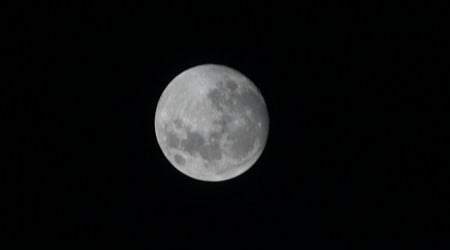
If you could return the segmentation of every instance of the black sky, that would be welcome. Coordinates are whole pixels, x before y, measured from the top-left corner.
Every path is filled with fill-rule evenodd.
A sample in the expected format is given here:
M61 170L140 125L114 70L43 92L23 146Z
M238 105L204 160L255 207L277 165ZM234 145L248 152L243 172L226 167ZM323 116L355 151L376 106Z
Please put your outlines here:
M147 1L100 2L79 1L72 3L41 3L15 6L6 16L10 34L4 32L9 66L5 69L14 76L4 85L8 129L6 143L9 148L6 167L2 171L7 194L5 215L15 221L7 228L16 243L54 244L82 249L104 249L108 246L117 246L123 249L148 249L160 244L188 247L229 245L285 249L287 245L305 249L398 249L406 244L424 249L444 249L449 237L449 203L448 136L441 131L449 130L444 122L449 113L448 58L444 60L442 51L449 46L441 34L445 29L438 7L432 5L381 3L365 4L306 2L295 5L219 2L203 4ZM265 97L270 117L270 133L265 151L254 167L240 177L221 183L205 183L185 177L169 164L157 145L153 124L158 98L171 79L187 68L204 63L224 64L237 69L252 79Z

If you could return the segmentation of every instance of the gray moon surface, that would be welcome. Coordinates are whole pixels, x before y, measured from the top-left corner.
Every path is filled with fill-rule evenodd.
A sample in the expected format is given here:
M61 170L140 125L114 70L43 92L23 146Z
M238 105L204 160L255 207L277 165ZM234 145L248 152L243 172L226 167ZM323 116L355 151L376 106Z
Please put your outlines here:
M171 81L163 92L157 105L155 117L155 131L158 143L164 155L173 166L182 173L197 180L216 182L230 179L239 176L253 166L263 152L267 140L269 129L269 118L267 108L263 97L258 89L252 81L238 71L226 66L214 64L205 64L190 68L182 72Z

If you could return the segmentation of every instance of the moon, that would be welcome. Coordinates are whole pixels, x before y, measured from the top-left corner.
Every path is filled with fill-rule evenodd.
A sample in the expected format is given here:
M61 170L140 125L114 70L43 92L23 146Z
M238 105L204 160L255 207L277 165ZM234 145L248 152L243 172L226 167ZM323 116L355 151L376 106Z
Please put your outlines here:
M197 180L215 182L231 179L240 175L252 167L261 155L265 147L269 129L269 117L265 101L259 90L251 80L238 71L227 66L214 64L203 64L188 69L182 72L173 79L164 90L158 102L155 117L155 131L158 143L164 155L173 166L182 173Z

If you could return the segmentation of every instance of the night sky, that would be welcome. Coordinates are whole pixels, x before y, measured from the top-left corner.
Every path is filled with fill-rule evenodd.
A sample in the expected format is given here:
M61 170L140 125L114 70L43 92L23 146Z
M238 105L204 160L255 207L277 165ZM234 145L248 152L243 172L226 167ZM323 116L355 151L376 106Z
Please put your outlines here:
M67 249L151 249L161 245L176 245L178 249L222 246L279 249L399 249L406 245L426 249L444 249L450 237L448 141L446 119L449 114L448 58L442 56L448 46L441 33L446 30L438 6L412 4L399 6L393 3L354 4L308 1L293 5L216 1L205 4L148 1L49 3L38 1L29 5L19 5L7 10L6 23L9 28L3 33L8 62L5 72L12 76L1 88L7 116L2 123L7 125L5 141L9 150L0 177L5 185L4 215L13 222L7 224L8 237L17 244L54 245ZM269 137L263 154L251 169L235 179L218 183L201 182L185 176L172 167L159 148L154 131L154 116L158 100L163 90L174 77L187 68L204 63L224 64L242 72L257 85L265 99L270 117Z

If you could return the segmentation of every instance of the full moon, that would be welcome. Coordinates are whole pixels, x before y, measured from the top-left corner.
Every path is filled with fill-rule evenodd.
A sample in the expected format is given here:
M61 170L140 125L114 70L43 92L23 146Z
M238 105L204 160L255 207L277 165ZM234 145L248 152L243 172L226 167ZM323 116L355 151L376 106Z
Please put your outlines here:
M269 118L265 101L259 90L251 80L238 71L227 66L212 64L205 64L190 68L182 72L171 81L161 95L156 109L155 122L155 130L158 143L164 155L173 166L182 173L197 180L214 182L227 180L239 176L253 166L261 155L267 141L269 126Z

